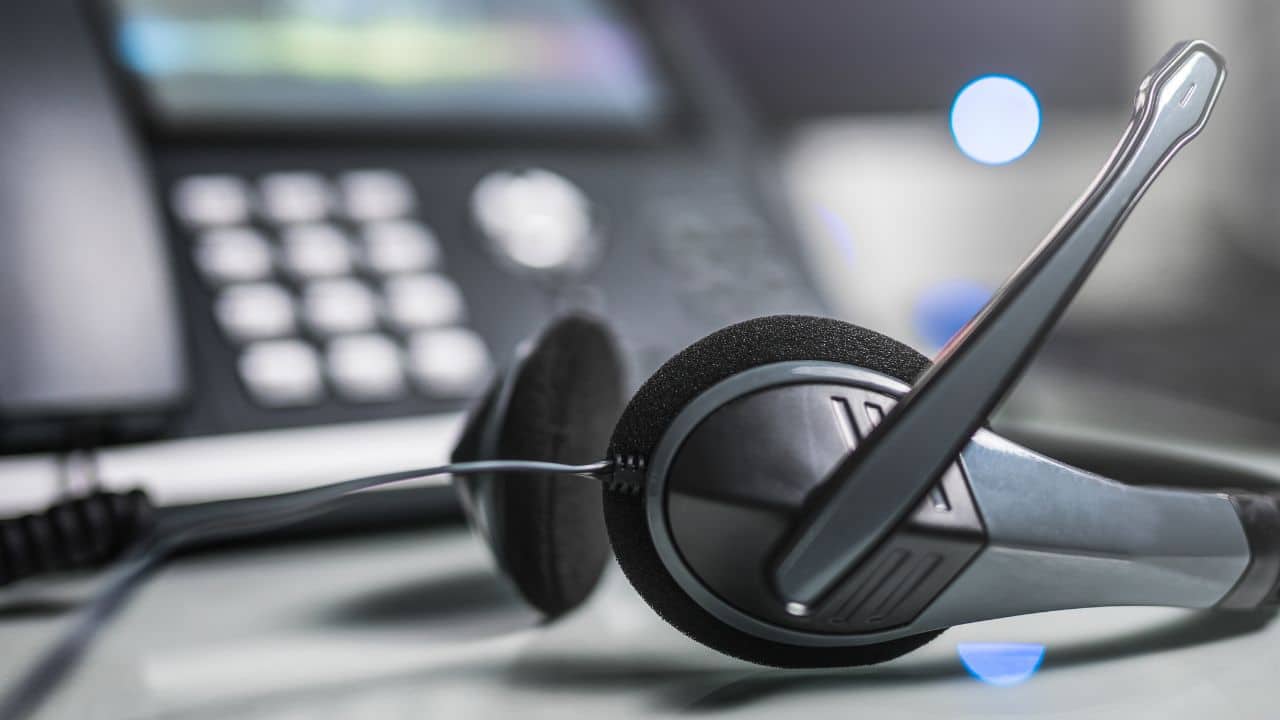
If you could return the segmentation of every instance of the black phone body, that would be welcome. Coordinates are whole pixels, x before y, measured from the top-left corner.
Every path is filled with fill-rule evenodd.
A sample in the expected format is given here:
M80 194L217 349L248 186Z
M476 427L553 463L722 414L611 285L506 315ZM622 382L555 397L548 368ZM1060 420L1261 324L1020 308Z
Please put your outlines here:
M361 168L383 168L408 178L419 199L414 217L429 226L444 252L440 270L458 283L467 304L466 324L483 336L496 363L554 311L555 301L540 278L513 274L492 256L469 210L476 184L488 173L505 168L546 168L569 179L586 193L602 228L602 258L584 282L598 290L598 303L631 345L637 373L645 373L688 342L726 323L769 312L818 310L820 306L805 277L765 147L748 110L676 2L636 2L620 8L654 52L671 109L658 127L631 134L584 128L541 128L456 127L418 134L411 128L391 128L367 134L306 126L249 131L234 127L197 127L177 132L144 118L159 192L164 196L187 176L228 175L253 181L273 173L304 171L330 178ZM173 429L180 434L202 434L451 411L467 401L413 393L382 403L350 403L335 394L320 402L297 407L261 408L245 390L235 371L237 348L214 323L216 294L192 263L192 233L170 213L168 234L184 301L193 378L191 409Z
M517 344L566 304L602 312L617 328L637 380L688 343L728 323L768 313L823 311L800 257L768 147L748 108L678 1L640 0L616 5L619 12L649 47L668 102L662 120L636 132L567 124L520 128L473 123L445 128L326 126L310 123L268 127L215 123L167 124L148 107L143 90L110 49L119 8L94 6L101 65L116 72L106 86L135 136L138 174L122 177L121 184L144 188L160 227L153 257L115 266L124 278L146 263L177 296L160 310L177 316L169 341L157 343L181 380L161 400L163 423L140 423L123 413L93 439L108 444L121 441L172 442L187 438L259 436L264 432L428 416L459 417L482 388L443 393L414 379L415 333L386 320L388 297L380 297L379 319L334 356L339 338L307 321L306 296L314 280L280 268L291 230L251 210L243 228L269 239L274 270L249 285L272 286L294 303L294 329L264 341L235 338L227 326L227 285L211 281L200 252L210 228L194 226L175 203L184 183L194 178L229 180L256 193L271 176L318 178L335 186L354 173L374 172L406 181L414 204L400 219L428 229L438 253L417 291L447 283L464 306L447 333L427 332L462 357L481 345L491 372L502 365ZM599 233L599 252L589 270L571 277L517 272L496 256L475 216L477 184L495 172L532 168L545 170L575 186L588 201ZM8 454L76 446L66 423L36 426L10 414L0 435L0 446ZM405 381L366 398L353 394L333 364L347 352L357 383L386 361L388 347L405 366ZM306 356L319 367L315 387L284 402L268 402L252 385L261 375L292 393L300 383L278 364ZM371 271L356 253L348 272L322 281L351 281L378 291L396 280ZM350 218L326 219L356 245L369 228ZM251 353L265 343L277 351L274 367Z

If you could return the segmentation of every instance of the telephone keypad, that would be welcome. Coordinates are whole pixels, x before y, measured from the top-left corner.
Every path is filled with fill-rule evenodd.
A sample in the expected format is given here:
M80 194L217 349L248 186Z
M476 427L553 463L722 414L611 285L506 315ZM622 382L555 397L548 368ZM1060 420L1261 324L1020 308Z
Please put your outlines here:
M297 339L282 339L252 343L245 348L239 359L240 374L254 399L261 404L274 407L306 405L319 401L323 395L323 385L318 354L310 344Z
M439 263L441 254L439 243L432 232L423 223L407 220L372 221L363 227L361 234L361 255L363 264L372 272L386 275L421 271L433 268Z
M351 273L353 265L353 249L344 231L332 223L310 223L283 227L281 232L282 250L282 264L284 269L300 280L313 278L343 276Z
M440 274L424 273L389 278L384 285L388 319L396 327L405 331L417 329L452 325L460 323L465 318L465 305L460 289L452 280Z
M247 341L287 336L294 331L296 323L296 313L292 296L279 285L264 282L233 285L223 290L215 300L215 312L222 327L234 340Z
M317 173L303 172L285 172L266 175L259 181L259 209L262 216L268 221L279 224L321 221L329 215L333 208L333 189L325 178Z
M172 208L175 215L188 227L204 227L244 223L249 219L251 203L250 190L244 180L231 175L199 175L185 178L175 185L172 195Z
M442 245L429 225L417 216L418 200L408 179L389 170L367 169L340 173L332 178L310 171L277 172L253 178L217 174L193 176L178 181L171 196L173 212L190 231L194 264L212 287L214 317L223 334L235 344L240 380L255 403L269 407L316 405L330 397L357 403L391 401L417 392L432 398L467 399L482 391L493 368L484 339L464 326L468 313L462 291L444 269Z
M241 226L215 228L203 231L197 239L194 252L197 267L207 280L215 284L255 281L266 279L272 274L273 268L272 250L268 242L261 232L253 228Z
M343 214L351 220L360 222L407 217L414 212L416 204L414 191L407 179L396 173L383 170L357 170L341 174L338 180Z
M374 333L339 336L329 342L326 351L326 367L338 393L348 399L359 401L370 401L391 399L403 394L405 383L401 352L395 342L385 335Z
M360 280L346 277L312 282L303 289L302 295L303 313L306 322L316 334L325 336L347 333L374 330L378 317L378 299L370 288Z
M463 328L441 328L416 332L409 338L409 369L414 378L426 392L442 397L471 397L482 390L490 372L490 359L483 341L476 332Z

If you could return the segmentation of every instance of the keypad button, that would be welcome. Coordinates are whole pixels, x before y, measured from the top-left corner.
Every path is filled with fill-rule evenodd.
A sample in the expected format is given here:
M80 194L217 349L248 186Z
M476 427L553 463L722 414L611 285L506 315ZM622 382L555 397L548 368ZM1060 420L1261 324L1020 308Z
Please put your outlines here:
M377 321L377 300L372 290L360 281L349 278L314 281L307 285L302 294L303 312L307 325L319 334L328 335L362 331L372 329Z
M452 280L440 274L420 274L394 277L386 281L384 288L388 319L399 328L408 330L456 324L465 318L465 305L460 289Z
M385 170L358 170L341 174L339 181L344 214L354 220L365 221L402 217L411 213L416 203L412 186L406 178L398 173Z
M404 393L404 375L402 365L402 353L396 343L384 335L370 333L337 337L328 344L326 352L326 362L329 375L338 393L349 399L360 401L386 400L399 396Z
M418 222L406 220L372 222L364 226L361 234L363 263L374 272L384 274L406 273L417 272L435 267L439 261L441 252L438 241L429 228Z
M543 169L493 172L481 179L472 193L471 210L474 221L488 240L491 251L508 266L524 271L581 271L590 266L597 256L598 244L588 199L579 187L559 174Z
M323 395L323 384L317 351L303 341L290 339L256 342L248 346L241 355L238 363L241 378L253 398L259 403L269 406L286 406L311 404L320 400Z
M338 276L349 273L352 268L352 249L344 232L336 226L328 223L316 223L286 227L282 232L283 256L283 266L298 279Z
M266 238L259 231L246 227L214 228L203 232L196 241L194 253L196 264L205 277L215 283L243 282L264 279L270 275L272 268L272 253Z
M259 197L261 214L268 219L279 224L318 221L329 215L333 205L333 191L327 180L318 174L307 172L285 172L266 175L259 181Z
M489 377L491 366L489 355L482 339L473 331L462 328L442 328L415 332L409 339L409 359L410 371L414 378L429 394L442 397L470 397L482 391Z
M233 339L244 341L277 337L290 334L295 328L295 311L293 301L288 292L278 285L266 282L230 286L221 292L215 301L215 313L223 330Z
M201 175L188 177L179 181L174 187L171 200L174 214L183 222L192 226L232 225L245 222L248 218L250 206L250 192L247 185L242 179L228 175Z

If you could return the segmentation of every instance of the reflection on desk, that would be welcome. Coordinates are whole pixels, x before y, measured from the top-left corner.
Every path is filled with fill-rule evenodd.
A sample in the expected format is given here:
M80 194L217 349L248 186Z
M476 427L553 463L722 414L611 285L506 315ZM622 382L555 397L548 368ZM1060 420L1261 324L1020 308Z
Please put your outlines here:
M878 667L828 671L784 671L760 668L718 655L686 639L655 616L614 568L586 607L557 623L546 625L497 579L480 544L458 529L450 529L210 554L181 559L159 574L110 628L63 689L44 708L40 718L235 718L259 720L454 717L645 717L727 712L736 717L949 717L1202 717L1229 709L1233 717L1272 717L1270 686L1280 649L1269 615L1192 613L1182 610L1131 608L1074 611L1002 620L953 629L917 653ZM0 640L10 661L0 667L0 682L11 683L31 655L51 639L71 601L87 592L89 583L22 587L0 600ZM958 645L991 642L1045 645L1043 665L1024 682L1005 688L976 681L957 656Z

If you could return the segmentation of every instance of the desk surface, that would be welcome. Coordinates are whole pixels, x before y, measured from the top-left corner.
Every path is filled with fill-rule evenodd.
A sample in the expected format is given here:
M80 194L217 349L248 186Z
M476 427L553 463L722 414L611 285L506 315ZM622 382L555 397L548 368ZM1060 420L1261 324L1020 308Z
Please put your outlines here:
M483 547L459 528L195 556L176 562L154 578L99 640L86 661L41 713L40 718L234 718L248 720L320 719L641 717L713 714L735 717L932 718L1133 718L1274 717L1274 683L1280 659L1280 625L1258 615L1193 613L1166 609L1122 608L1056 613L997 621L953 629L914 655L874 668L814 672L766 670L720 656L682 637L653 614L614 567L587 607L557 623L543 626L495 577ZM0 644L5 650L0 682L10 683L27 660L61 625L66 607L86 587L24 587L0 600ZM959 643L1041 643L1047 648L1041 669L1022 684L1002 688L975 680L957 657Z

